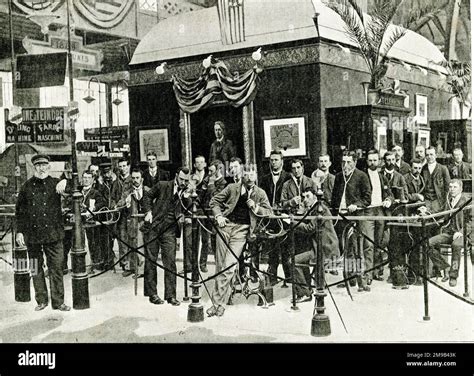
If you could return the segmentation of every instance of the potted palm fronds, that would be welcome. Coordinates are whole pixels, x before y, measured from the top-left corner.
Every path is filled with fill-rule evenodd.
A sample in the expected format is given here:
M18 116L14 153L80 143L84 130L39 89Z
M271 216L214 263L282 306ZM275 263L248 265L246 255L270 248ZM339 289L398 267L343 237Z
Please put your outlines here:
M407 30L400 26L392 25L392 21L395 16L397 11L403 0L378 0L373 2L373 7L370 12L370 16L363 13L356 0L345 0L339 3L331 2L325 5L331 9L339 15L344 22L346 32L350 39L357 44L369 70L370 76L370 80L367 84L366 92L368 104L374 104L378 102L382 85L382 80L387 73L388 65L388 61L387 54L396 42L406 34Z
M464 107L469 106L470 108L471 86L471 64L468 62L463 62L455 60L438 62L437 64L446 68L448 74L446 83L448 91L453 94L450 100L455 97L460 107L460 116L463 120L463 111Z

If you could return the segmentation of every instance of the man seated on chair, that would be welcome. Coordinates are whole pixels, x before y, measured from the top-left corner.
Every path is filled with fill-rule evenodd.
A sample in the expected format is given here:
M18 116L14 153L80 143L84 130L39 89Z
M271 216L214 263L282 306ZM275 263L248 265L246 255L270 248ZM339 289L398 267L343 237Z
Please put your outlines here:
M253 232L256 226L257 216L266 216L273 213L265 191L255 185L257 178L257 173L254 168L244 169L242 178L240 182L230 184L211 199L210 205L218 225L215 260L216 264L216 274L227 268L227 270L216 277L211 299L213 304L207 311L208 316L222 316L225 310L224 305L228 302L232 289L231 283L240 256L248 238L253 236Z
M295 264L307 264L316 259L316 253L318 249L318 219L312 219L306 223L299 223L295 229L296 232L307 234L311 236L311 245L310 249L295 256ZM324 265L328 264L337 257L339 248L337 236L333 224L331 220L322 220L321 242L322 246ZM295 269L295 277L296 303L312 301L311 291L311 276L309 266L297 266ZM316 190L312 187L307 187L303 193L303 202L305 209L310 211L309 215L317 215L317 199ZM328 216L332 215L324 203L321 203L323 209L322 216Z
M463 233L463 227L467 225L467 235L471 233L471 225L470 220L464 224L464 216L462 210L453 215L448 215L449 221L443 225L441 233L430 238L429 245L432 253L430 257L434 263L441 263L440 268L444 270L444 282L448 280L448 272L449 274L449 284L452 288L456 286L459 273L460 260L461 256L461 250L464 244ZM453 179L449 184L449 193L444 210L448 210L457 209L461 207L466 203L468 199L462 192L463 184L461 180L457 179ZM441 244L450 244L452 252L451 264L450 269L448 263L441 258L439 249Z

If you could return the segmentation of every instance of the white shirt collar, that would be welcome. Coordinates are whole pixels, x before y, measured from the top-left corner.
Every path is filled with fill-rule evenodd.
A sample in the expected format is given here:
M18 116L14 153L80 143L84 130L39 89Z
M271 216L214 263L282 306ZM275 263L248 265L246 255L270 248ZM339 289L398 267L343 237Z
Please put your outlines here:
M435 162L431 164L427 163L427 164L430 174L433 173L433 172L436 167L437 163L435 160Z
M450 202L452 208L456 206L456 205L459 201L462 195L462 192L460 193L456 196L453 198L451 198L449 202Z
M271 170L272 175L279 175L281 174L283 169L281 167L279 170L275 171Z

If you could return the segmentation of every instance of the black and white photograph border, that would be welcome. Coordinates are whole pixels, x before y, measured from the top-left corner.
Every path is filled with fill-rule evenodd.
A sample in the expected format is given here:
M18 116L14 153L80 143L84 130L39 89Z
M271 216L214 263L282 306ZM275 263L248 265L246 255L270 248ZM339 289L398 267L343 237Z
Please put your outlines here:
M430 121L446 120L436 134L442 134L445 154L462 148L465 163L472 166L471 105L470 4L466 1L425 2L421 0L195 0L39 1L7 0L0 2L0 18L5 26L0 33L0 123L0 347L15 344L288 344L472 344L474 340L474 286L471 244L462 249L457 284L451 285L446 275L433 277L427 237L417 237L410 231L413 223L423 227L456 215L456 207L447 209L446 217L408 205L398 214L384 213L392 222L405 223L412 250L419 246L425 253L416 283L395 289L390 272L391 251L398 246L393 240L379 247L381 271L373 280L360 253L361 269L352 274L345 269L348 258L340 256L310 264L310 296L296 296L297 281L286 275L284 253L293 269L301 266L292 254L293 226L312 221L317 225L309 236L323 250L323 222L346 224L341 205L335 206L322 199L326 186L312 177L318 171L320 155L330 157L329 175L344 174L346 151L359 150L357 168L363 170L367 151L383 143L389 151L401 142L406 163L417 156L416 146L430 147L436 141ZM172 296L144 296L147 250L146 226L141 227L164 194L153 197L144 189L141 195L150 197L149 212L130 212L133 192L96 209L99 198L87 198L82 175L99 165L101 185L109 170L111 179L120 179L120 160L126 159L131 172L149 165L149 151L155 154L160 171L168 173L179 192L184 167L197 168L196 156L203 156L209 169L216 149L226 178L233 183L232 156L258 171L257 186L249 193L250 222L257 217L257 263L244 248L244 259L231 281L231 305L214 305L215 274L225 275L215 249L198 268L198 254L186 255L188 247L199 249L194 237L198 230L225 243L219 229L227 204L211 198L212 213L203 210L197 197L204 181L191 172L192 189L180 194L182 231L176 246L176 305ZM27 187L47 163L51 176L61 182L54 189L69 192L69 208L63 210L65 230L76 234L64 271L64 304L42 306L31 275L39 270L15 235L22 232L34 233L36 208L21 206ZM298 119L297 159L285 158L283 169L288 171L288 183L298 184L292 168L300 163L309 182L313 181L314 206L304 206L306 189L299 188L298 201L288 197L288 208L273 201L258 202L255 191L273 171L270 124ZM25 110L58 107L68 113L56 142L31 142L36 129L56 119L26 119ZM156 292L168 291L170 260L159 254ZM144 135L158 135L165 141L164 150L144 150ZM97 263L97 252L112 235L112 262ZM110 143L110 150L76 151L76 142ZM272 270L267 252L281 252L282 265ZM309 245L295 235L294 254ZM49 291L55 273L45 268ZM466 206L467 217L472 215L471 191ZM274 244L280 235L287 252ZM48 62L45 66L35 65L35 57ZM451 250L441 256L452 264ZM43 225L54 222L53 215L44 218ZM335 212L321 216L326 205ZM136 228L133 236L121 225ZM14 64L19 56L30 64ZM419 113L420 102L425 103L425 113ZM266 202L274 212L264 212ZM53 52L62 58L48 59ZM226 245L235 258L233 246ZM372 52L378 42L383 47ZM92 127L98 132L83 132ZM438 159L440 165L451 161Z

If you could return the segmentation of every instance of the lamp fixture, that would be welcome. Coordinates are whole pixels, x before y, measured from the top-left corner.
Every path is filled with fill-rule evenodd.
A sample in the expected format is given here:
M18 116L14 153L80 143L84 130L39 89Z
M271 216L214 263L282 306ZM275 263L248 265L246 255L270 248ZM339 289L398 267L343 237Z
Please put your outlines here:
M257 50L252 53L252 58L253 60L258 62L259 61L262 59L262 49L260 46Z
M9 110L9 122L17 124L21 122L22 120L22 108L18 106L13 105Z
M41 27L41 32L45 35L49 33L49 27L53 22L59 18L60 18L59 15L55 14L51 12L38 12L27 16L27 18L31 20L33 22Z
M156 74L161 75L165 73L165 67L167 64L168 63L164 62L162 63L158 66L157 67L155 70Z
M202 64L205 69L206 67L206 69L210 67L212 63L212 54L210 55L206 58L203 60Z

